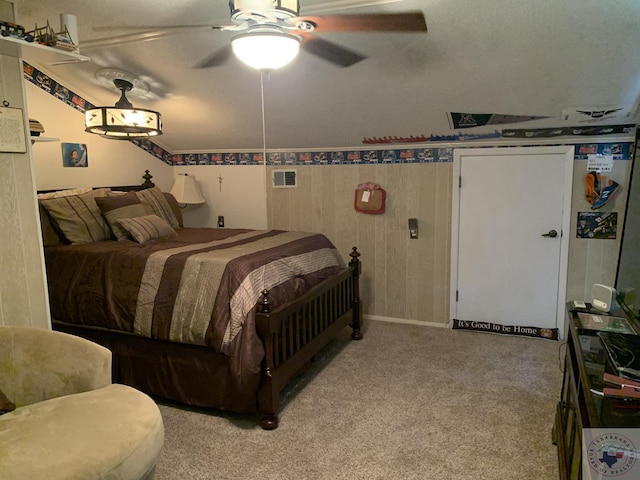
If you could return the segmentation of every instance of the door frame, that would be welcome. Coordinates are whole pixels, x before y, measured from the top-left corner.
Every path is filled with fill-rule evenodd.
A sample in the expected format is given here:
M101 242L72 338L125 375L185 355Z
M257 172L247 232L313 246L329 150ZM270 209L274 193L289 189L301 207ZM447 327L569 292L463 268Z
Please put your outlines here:
M466 156L507 156L531 154L565 155L565 168L563 206L561 231L558 288L556 316L556 327L558 328L559 338L565 338L565 312L569 250L569 243L571 232L571 207L573 184L574 156L574 145L563 145L561 146L533 146L511 147L473 148L458 148L454 149L452 197L451 250L450 304L449 313L449 326L452 326L457 313L457 302L455 293L457 289L458 281L459 226L460 218L460 176L462 159Z

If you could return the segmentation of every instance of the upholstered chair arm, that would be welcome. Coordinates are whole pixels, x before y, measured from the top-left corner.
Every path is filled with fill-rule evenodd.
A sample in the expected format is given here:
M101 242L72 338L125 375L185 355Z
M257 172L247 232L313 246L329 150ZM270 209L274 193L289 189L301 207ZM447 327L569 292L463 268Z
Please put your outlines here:
M80 337L44 329L24 327L10 327L0 327L0 388L8 398L19 407L56 397L98 389L111 384L111 352L103 347Z

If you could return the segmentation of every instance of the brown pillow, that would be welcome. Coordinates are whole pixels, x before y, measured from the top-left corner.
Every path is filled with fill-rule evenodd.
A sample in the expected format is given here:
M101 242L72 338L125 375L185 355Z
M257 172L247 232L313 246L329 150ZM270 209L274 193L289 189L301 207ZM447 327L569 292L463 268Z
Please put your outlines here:
M157 187L154 187L136 192L136 193L142 203L150 207L154 214L161 218L173 228L179 227L179 223L162 191Z
M178 222L178 227L184 227L183 223L182 210L180 206L175 198L171 193L167 192L162 192L176 218Z
M96 203L95 198L109 195L109 188L100 188L83 194L49 199L40 200L41 205L46 209L55 227L69 243L81 244L110 239L111 233L108 225Z
M49 216L45 208L39 203L39 211L40 221L43 243L44 247L59 245L63 243L63 241L55 229L52 224Z
M129 238L127 233L117 221L124 218L130 218L139 217L153 213L149 208L142 204L135 192L130 192L125 194L105 197L100 197L95 199L96 202L117 240L124 240Z
M123 218L117 221L128 234L136 241L141 244L152 239L174 236L177 235L176 231L162 219L156 215L147 215L142 217L130 218Z
M16 409L16 405L11 402L0 389L0 415L10 412Z

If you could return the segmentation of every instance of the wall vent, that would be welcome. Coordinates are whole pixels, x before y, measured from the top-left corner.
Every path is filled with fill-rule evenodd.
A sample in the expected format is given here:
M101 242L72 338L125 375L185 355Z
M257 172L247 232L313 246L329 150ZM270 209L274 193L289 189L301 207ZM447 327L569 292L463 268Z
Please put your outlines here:
M272 184L273 188L293 188L297 187L297 172L294 168L289 170L272 170Z

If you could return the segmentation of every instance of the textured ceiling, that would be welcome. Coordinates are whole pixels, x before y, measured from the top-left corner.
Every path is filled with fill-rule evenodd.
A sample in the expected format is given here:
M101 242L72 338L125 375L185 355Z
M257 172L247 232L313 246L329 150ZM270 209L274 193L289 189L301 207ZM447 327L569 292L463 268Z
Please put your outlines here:
M513 125L519 127L569 126L561 115L563 108L599 105L635 106L640 98L640 3L636 0L481 0L416 0L373 2L301 0L301 14L348 14L423 11L429 33L325 33L322 37L368 56L366 60L344 69L304 52L290 65L265 77L232 58L225 65L204 70L193 66L230 41L232 33L203 28L185 29L155 40L98 48L83 48L83 42L135 33L145 29L175 25L221 25L230 23L227 0L46 0L17 0L18 21L28 29L49 22L57 29L61 12L77 16L81 53L91 58L90 62L58 66L38 65L52 77L96 104L113 105L118 96L114 88L107 88L94 77L98 70L111 67L127 71L149 84L148 94L128 97L137 106L161 111L165 133L156 142L171 152L262 148L261 79L264 83L266 148L310 148L359 146L366 137L452 134L447 112L489 113L546 116L551 118ZM496 127L478 127L473 131L490 132ZM380 4L344 9L357 3Z

